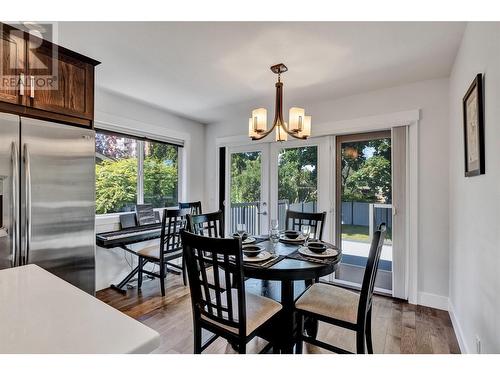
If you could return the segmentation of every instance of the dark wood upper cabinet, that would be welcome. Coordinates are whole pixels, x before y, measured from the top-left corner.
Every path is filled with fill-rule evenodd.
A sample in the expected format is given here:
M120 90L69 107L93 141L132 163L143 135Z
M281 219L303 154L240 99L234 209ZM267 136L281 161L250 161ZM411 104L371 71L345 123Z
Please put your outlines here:
M29 105L34 108L87 119L93 120L94 88L94 68L93 64L75 56L66 50L47 42L41 44L37 41L30 40L28 43L27 62L29 81Z
M1 66L0 108L12 112L30 116L87 126L93 126L94 110L94 69L99 62L87 57L4 24L0 24L2 32L0 56ZM15 104L16 106L1 105L1 102Z
M26 91L23 79L25 74L26 62L25 55L26 49L26 45L23 32L4 25L2 26L0 36L0 52L1 56L0 76L1 80L0 85L0 101L8 103L23 105L25 103Z

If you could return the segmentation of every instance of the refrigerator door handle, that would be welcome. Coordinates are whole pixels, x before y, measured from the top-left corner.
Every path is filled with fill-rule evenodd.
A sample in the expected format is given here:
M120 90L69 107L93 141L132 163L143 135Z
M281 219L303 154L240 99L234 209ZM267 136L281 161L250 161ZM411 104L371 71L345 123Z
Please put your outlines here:
M12 192L12 198L11 209L12 207L11 220L12 227L11 230L12 245L11 254L11 266L13 267L17 265L17 248L19 228L17 199L18 199L19 166L18 162L19 158L17 143L13 141L11 147L12 184L11 188Z
M29 253L31 237L31 180L30 159L28 145L24 143L24 157L25 179L26 184L25 189L25 198L26 220L26 227L25 244L25 248L24 259L23 264L28 264L29 260Z

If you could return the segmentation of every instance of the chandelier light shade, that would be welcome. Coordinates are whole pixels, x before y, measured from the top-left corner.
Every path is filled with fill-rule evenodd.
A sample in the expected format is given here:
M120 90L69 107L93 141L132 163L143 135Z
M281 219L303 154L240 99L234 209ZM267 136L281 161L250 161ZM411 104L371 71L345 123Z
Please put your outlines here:
M264 108L257 108L252 111L252 117L249 118L249 128L248 132L249 136L252 140L258 140L262 139L271 133L276 130L275 140L281 142L287 140L289 135L294 138L299 139L307 139L311 134L311 116L306 116L304 108L296 107L291 107L289 111L289 121L287 125L283 118L283 84L281 81L281 74L289 70L283 63L271 66L271 71L278 75L278 80L275 85L276 89L275 116L271 127L267 130L267 110Z
M311 116L304 116L304 119L303 128L299 134L307 138L308 137L310 137L311 133Z
M291 107L289 111L289 127L290 131L298 133L302 131L303 129L303 125L305 113L305 109L296 107Z
M257 133L265 132L267 129L267 109L263 108L259 108L252 111L252 118L254 130Z

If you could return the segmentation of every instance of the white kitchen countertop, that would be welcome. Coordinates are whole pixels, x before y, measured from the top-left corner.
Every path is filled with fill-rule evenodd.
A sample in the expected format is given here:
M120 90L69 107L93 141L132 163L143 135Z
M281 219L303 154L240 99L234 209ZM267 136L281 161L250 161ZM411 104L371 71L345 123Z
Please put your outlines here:
M159 346L160 338L157 332L41 268L35 265L29 265L0 271L0 353L149 353Z

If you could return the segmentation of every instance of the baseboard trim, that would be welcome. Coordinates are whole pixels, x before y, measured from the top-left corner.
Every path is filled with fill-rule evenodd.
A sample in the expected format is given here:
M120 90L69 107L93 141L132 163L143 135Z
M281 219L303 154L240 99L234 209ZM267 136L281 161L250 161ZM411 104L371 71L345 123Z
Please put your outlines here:
M419 292L418 295L418 305L420 305L434 308L442 310L448 311L449 306L449 302L448 297L432 294L431 293Z
M455 334L462 354L470 354L470 352L465 340L464 337L462 329L455 312L453 305L449 299L448 308L448 310L449 314Z

